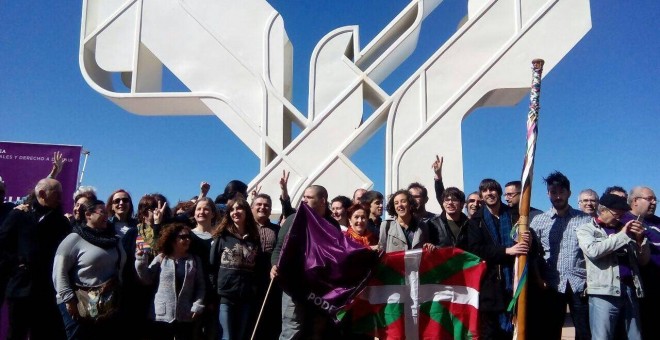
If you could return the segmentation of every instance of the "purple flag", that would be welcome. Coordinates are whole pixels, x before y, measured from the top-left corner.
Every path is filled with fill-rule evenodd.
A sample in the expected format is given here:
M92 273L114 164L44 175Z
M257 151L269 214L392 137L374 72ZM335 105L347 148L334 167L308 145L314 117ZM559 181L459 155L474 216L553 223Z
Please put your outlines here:
M305 204L301 203L298 209L292 225L285 239L278 263L278 280L284 291L297 301L304 301L317 306L337 320L337 313L348 304L364 285L372 269L378 263L378 253L348 238L337 228L323 218L319 216Z
M81 150L81 146L38 144L11 142L0 142L0 176L5 183L6 189L6 201L15 201L25 196L32 190L40 179L47 177L52 168L52 158L55 151L62 152L63 164L62 169L57 178L62 183L62 207L66 213L72 211L73 205L73 194L77 187L77 181Z

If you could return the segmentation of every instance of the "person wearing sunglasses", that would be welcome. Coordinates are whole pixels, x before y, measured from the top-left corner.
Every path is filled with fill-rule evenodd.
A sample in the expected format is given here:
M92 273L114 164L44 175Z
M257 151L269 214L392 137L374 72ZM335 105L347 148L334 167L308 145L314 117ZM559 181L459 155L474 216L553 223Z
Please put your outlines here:
M135 229L137 226L137 221L133 217L134 210L130 194L125 189L118 189L110 195L106 204L109 222L115 230L118 236L123 237L131 229Z
M576 231L579 244L586 259L587 279L587 293L589 301L589 323L593 339L611 340L617 338L617 325L621 324L628 339L637 340L641 339L639 299L645 296L640 277L640 266L647 264L650 257L649 247L641 221L634 219L622 224L621 218L630 208L625 198L612 194L605 194L599 199L598 217L578 227Z
M153 334L153 339L170 339L185 340L193 338L193 320L199 317L204 310L205 282L201 259L189 252L191 240L191 229L183 223L173 223L164 227L158 240L158 248L161 252L149 263L147 253L138 246L135 255L136 259L135 266L138 276L141 282L148 285L156 285L156 293L152 303L151 316L155 322Z

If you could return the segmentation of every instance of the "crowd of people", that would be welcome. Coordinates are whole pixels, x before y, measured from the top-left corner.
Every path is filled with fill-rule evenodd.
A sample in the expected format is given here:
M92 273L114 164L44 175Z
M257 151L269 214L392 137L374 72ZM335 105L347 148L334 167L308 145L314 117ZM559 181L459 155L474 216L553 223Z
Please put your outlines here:
M279 199L283 210L278 223L271 221L272 197L256 190L248 194L245 182L232 180L215 200L208 197L211 185L202 181L199 194L173 206L161 193L147 194L135 202L127 190L117 189L103 202L92 187L81 187L75 192L73 212L64 214L60 205L62 188L55 171L35 185L34 191L23 205L2 204L0 212L0 291L9 308L9 339L205 339L337 339L365 339L364 335L353 334L347 325L335 326L329 317L304 301L297 301L277 287L279 253L296 214L287 191L288 173L281 175ZM487 262L479 297L479 330L481 339L512 339L512 314L507 308L514 294L514 261L519 254L528 256L528 299L527 336L531 339L560 339L567 307L575 327L576 339L650 339L657 335L652 326L653 307L659 303L660 219L655 214L657 200L652 188L640 186L627 191L617 186L607 188L600 198L592 188L580 191L577 210L570 206L571 188L569 178L556 171L544 178L551 208L545 212L532 208L529 212L529 232L516 232L522 187L519 181L506 182L504 188L492 178L480 181L477 191L467 194L456 187L443 187L441 157L433 162L435 198L443 209L436 213L425 210L429 199L427 187L415 182L385 198L380 192L358 188L349 196L328 197L327 189L315 184L305 189L301 200L348 237L374 251L387 252L425 248L457 247L475 254ZM4 198L4 183L0 182L0 195Z

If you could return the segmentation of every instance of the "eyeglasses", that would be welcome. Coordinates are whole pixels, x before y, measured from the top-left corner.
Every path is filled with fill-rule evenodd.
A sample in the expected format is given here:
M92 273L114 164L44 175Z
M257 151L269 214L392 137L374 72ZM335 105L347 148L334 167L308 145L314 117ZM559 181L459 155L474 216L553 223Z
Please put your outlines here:
M187 241L191 240L191 236L189 234L185 234L183 235L177 235L177 238L184 241L189 240Z
M651 196L645 197L640 196L635 198L640 198L645 200L649 202L657 201L657 198L655 196Z
M123 198L117 198L112 201L114 205L115 204L126 203L124 204L130 203L130 199L125 197Z
M625 212L615 211L611 209L606 207L606 208L610 213L614 217L617 219L621 217Z
M517 195L521 193L519 192L514 192L510 193L506 193L503 195L507 198L513 198L517 196Z
M598 201L594 199L581 199L583 200L579 200L579 202L584 203L597 203Z
M476 203L474 202L478 203L480 201L477 199L468 199L468 203Z

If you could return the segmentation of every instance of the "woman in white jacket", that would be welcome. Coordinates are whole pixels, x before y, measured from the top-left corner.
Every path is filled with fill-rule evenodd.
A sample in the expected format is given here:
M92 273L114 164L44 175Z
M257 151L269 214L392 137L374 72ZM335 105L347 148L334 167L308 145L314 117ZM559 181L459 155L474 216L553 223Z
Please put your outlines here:
M136 248L136 259L135 266L139 278L144 284L156 284L156 294L153 302L152 315L155 323L153 339L191 339L193 332L192 321L202 313L204 308L203 301L205 290L204 274L200 259L188 252L190 245L190 228L181 223L173 223L162 230L158 243L158 247L162 253L158 254L148 266L148 256L139 243Z

